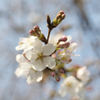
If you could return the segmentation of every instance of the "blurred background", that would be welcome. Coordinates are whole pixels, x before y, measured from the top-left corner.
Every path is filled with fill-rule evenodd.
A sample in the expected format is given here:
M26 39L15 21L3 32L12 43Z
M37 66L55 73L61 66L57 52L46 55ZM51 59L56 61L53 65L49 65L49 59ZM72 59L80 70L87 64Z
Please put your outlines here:
M84 65L88 66L89 70L90 70L91 74L92 81L88 84L86 94L87 99L85 100L100 100L100 0L0 0L0 100L69 100L67 94L65 98L61 98L58 92L60 85L63 80L62 78L59 83L50 77L46 77L44 74L44 79L42 82L38 83L33 83L32 85L28 85L23 77L17 78L14 73L17 67L18 67L18 63L15 60L16 54L22 53L22 51L16 51L15 48L18 44L20 36L21 37L25 37L29 36L29 30L33 28L33 26L37 25L41 27L42 33L46 35L47 37L48 30L46 20L46 15L49 14L52 20L55 18L59 11L64 11L66 15L66 18L62 21L60 25L51 32L51 37L53 36L55 40L57 35L58 34L71 35L74 42L79 43L79 47L75 53L81 55L78 57L73 57L72 60L73 60L70 64L66 65L66 67L70 67L74 65L84 66Z

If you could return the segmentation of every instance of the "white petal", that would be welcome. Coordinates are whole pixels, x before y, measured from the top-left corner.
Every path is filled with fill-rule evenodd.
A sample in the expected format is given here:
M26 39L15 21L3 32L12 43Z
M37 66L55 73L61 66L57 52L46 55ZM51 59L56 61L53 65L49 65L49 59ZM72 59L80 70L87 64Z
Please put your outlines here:
M53 69L56 65L55 59L51 57L44 57L43 60L45 66L51 68L49 69Z
M25 53L25 57L29 60L31 60L32 56L32 52L30 51L25 51L27 52L23 52Z
M35 45L33 44L37 44L36 43L38 39L38 38L34 36L30 36L28 39L28 45L33 46Z
M65 87L61 87L60 91L59 89L59 95L60 93L61 97L65 97L67 93L67 91Z
M36 43L35 41L33 45L35 51L40 54L42 51L43 45L39 39L37 41L36 39Z
M68 49L66 47L65 50L65 55L66 55L70 56L72 52Z
M71 47L72 51L76 51L77 47L78 49L78 44L76 43L72 43L70 46L70 49Z
M88 71L86 66L84 66L78 70L77 73L77 77L84 82L87 82L89 79L90 72Z
M32 66L34 70L39 71L41 71L45 69L46 67L41 60L36 60L35 62L34 60L33 66Z
M23 70L21 68L17 68L15 72L15 74L18 78L19 77L23 75Z
M71 36L67 36L67 42L70 42L71 44L72 37Z
M43 76L43 72L39 71L37 71L35 75L35 78L37 82L40 82L42 80Z
M32 69L32 64L30 63L21 63L20 68L23 70L28 72L30 69L31 67Z
M25 43L29 40L27 38L20 38L19 43Z
M71 56L78 57L76 56L80 56L80 54L77 55L73 53L71 53Z
M22 44L18 45L15 49L18 50L16 51L26 49L28 47L24 44Z
M35 36L30 36L30 40L34 42L38 40L39 39Z
M24 50L30 47L30 46L34 46L32 45L37 43L35 43L37 39L37 37L31 36L32 37L24 38L20 38L20 42L19 43L20 45L16 47L16 50L23 50L24 48Z
M32 83L35 77L35 73L34 70L30 70L27 75L27 83L30 84Z
M50 43L46 44L43 48L43 55L50 55L54 52L56 47L55 46L53 43Z
M33 63L35 61L37 57L37 53L33 50L32 51L33 47L29 47L31 48L26 49L24 52L27 59L32 61Z
M25 57L21 54L19 54L16 56L16 60L18 63L22 63L26 61Z

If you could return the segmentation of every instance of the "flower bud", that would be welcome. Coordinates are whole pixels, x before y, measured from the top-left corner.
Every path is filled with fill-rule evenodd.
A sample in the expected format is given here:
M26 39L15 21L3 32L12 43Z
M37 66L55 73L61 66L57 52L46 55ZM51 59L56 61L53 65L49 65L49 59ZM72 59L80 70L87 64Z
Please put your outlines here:
M36 32L34 31L36 30L30 30L29 32L31 36L37 36Z
M56 54L55 53L50 56L53 57L55 59L56 58Z
M56 19L58 20L61 16L61 14L57 14Z
M59 69L60 74L61 73L64 73L64 70L63 69Z
M63 14L62 17L63 20L65 18L65 14Z
M32 34L33 32L33 30L30 30L29 33Z
M42 42L46 43L46 36L45 38L44 34L41 33L39 37L38 37Z
M47 22L50 26L51 23L51 20L49 15L47 15Z
M72 59L69 59L68 63L69 61L69 63L72 62Z
M66 47L67 49L70 45L70 42L67 42L67 47Z
M50 74L52 77L56 76L56 73L55 72L51 72Z
M57 46L57 48L68 48L70 44L69 42L60 42Z
M52 24L52 28L54 28L58 26L65 17L65 15L63 11L60 11L57 15L55 19L53 20Z
M39 27L38 26L34 26L36 27L33 27L33 31L34 29L36 33L41 33L41 31Z
M62 40L63 42L67 41L67 37L66 36L62 36L58 41L57 44L59 44Z
M64 14L64 11L61 11L58 13L63 14Z
M57 75L55 78L58 83L60 80L60 79Z
M42 42L46 43L46 39L44 35L43 33L42 35L40 28L37 26L36 26L32 28L34 29L29 31L29 32L31 36L37 36L39 40L40 39Z
M35 26L32 31L31 29L29 32L31 36L40 36L41 32L41 31L38 26Z

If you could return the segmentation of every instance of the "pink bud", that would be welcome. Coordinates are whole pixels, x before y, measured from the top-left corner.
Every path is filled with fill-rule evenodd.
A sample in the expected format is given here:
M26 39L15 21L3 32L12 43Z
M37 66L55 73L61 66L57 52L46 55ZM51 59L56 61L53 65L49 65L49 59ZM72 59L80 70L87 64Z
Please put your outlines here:
M56 81L59 82L60 80L60 78L58 77L56 77Z
M69 59L68 63L69 61L69 64L72 60L73 59Z
M60 42L57 46L57 48L68 48L70 44L69 42Z
M56 16L57 20L61 17L61 14L57 14L57 18Z
M58 48L62 48L66 47L67 42L66 44L66 42L62 42L58 44L57 47Z
M64 11L60 11L59 13L64 14Z
M67 42L67 49L70 45L70 42Z
M54 59L56 58L56 54L55 53L51 55Z
M64 73L64 70L62 69L60 69L59 72Z
M65 18L65 14L63 14L62 16L63 20Z
M32 34L33 32L33 30L30 30L29 33Z
M39 27L40 26L34 26L34 28L33 29L37 32L41 31Z
M60 38L60 41L65 41L63 42L67 41L67 37L66 36L62 36L62 38Z
M50 74L53 78L56 74L55 72L51 72Z
M32 27L35 29L36 29L40 28L37 26Z

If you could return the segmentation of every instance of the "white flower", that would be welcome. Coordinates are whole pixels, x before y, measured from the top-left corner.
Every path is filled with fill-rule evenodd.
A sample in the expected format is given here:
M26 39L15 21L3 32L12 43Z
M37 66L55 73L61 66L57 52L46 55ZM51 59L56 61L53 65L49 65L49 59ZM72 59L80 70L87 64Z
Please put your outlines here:
M53 43L49 43L43 46L43 45L40 40L37 40L35 44L34 43L34 48L32 49L28 49L24 51L24 53L27 59L31 61L29 62L31 62L33 66L32 66L34 70L38 71L42 71L43 70L47 67L51 69L53 69L55 67L56 63L54 58L50 56L55 50L55 45Z
M38 38L33 36L31 36L27 38L20 38L19 44L16 48L16 50L23 50L27 49L31 47L32 48Z
M43 76L43 72L39 71L35 71L32 67L33 66L28 60L24 58L24 56L20 54L21 55L17 55L16 57L16 61L19 63L20 67L16 69L15 73L17 77L24 76L28 77L27 78L27 81L29 84L33 82L33 81L37 81L38 82L42 80Z
M86 66L84 66L80 68L77 72L77 77L84 83L88 81L89 79L90 73Z
M68 64L70 62L71 56L78 56L80 55L76 55L72 52L76 51L77 47L78 49L78 44L76 43L71 43L72 38L70 37L72 36L67 36L67 41L65 41L70 43L70 46L68 48L64 48L64 50L59 54L59 58L63 63L67 63ZM62 44L62 42L59 43Z
M68 93L69 94L72 96L76 96L74 95L79 94L77 93L81 90L82 84L77 80L76 79L74 76L70 76L68 77L63 81L61 85L61 89L59 91L60 95L63 97Z

